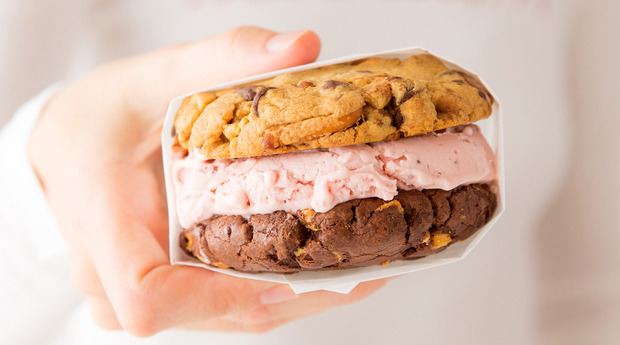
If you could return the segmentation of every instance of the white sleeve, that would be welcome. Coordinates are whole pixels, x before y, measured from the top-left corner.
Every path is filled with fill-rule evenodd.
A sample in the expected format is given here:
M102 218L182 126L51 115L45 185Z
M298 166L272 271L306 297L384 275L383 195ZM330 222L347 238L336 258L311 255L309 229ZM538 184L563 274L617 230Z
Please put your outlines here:
M44 105L58 89L59 85L53 85L22 106L7 125L0 130L0 306L0 332L8 343L42 343L43 338L49 336L63 319L79 302L81 298L70 285L67 247L28 158L28 141L33 128Z
M6 248L7 242L2 241L2 253L12 252L17 245L20 249L25 249L39 260L44 261L54 255L62 246L63 242L59 234L56 223L37 178L30 164L28 156L28 143L30 135L42 109L57 89L59 85L53 85L25 104L20 108L12 119L0 132L0 162L2 162L0 170L0 217L1 235L16 241ZM25 236L27 234L36 234L36 236ZM29 239L24 242L25 237ZM48 229L43 231L38 229Z

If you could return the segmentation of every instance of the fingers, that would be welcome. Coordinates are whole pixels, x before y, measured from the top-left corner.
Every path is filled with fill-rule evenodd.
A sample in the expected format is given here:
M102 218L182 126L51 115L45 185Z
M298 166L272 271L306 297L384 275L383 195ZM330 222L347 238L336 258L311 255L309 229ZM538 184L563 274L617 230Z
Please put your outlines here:
M301 318L323 312L332 308L349 304L358 301L367 297L381 288L386 284L386 279L378 280L361 283L353 290L348 294L343 294L327 291L320 291L310 292L299 295L299 298L285 302L266 305L262 306L243 314L234 316L234 319L250 324L261 324L267 322L282 320L292 320Z
M181 267L161 266L149 272L125 291L116 291L110 298L115 308L117 316L123 328L134 335L141 336L149 336L167 328L171 328L198 320L210 320L220 318L229 314L239 313L245 310L255 309L261 305L260 294L273 286L273 284L246 280L226 276L195 267Z
M350 293L346 295L332 292L320 291L302 294L288 302L283 299L281 303L274 303L267 305L263 305L253 310L236 315L228 315L183 325L182 329L211 330L222 332L233 332L264 333L287 323L337 307L355 302L367 297L385 285L385 279L360 284ZM106 297L89 296L87 299L94 321L101 327L108 330L114 330L123 329L112 306ZM276 286L275 290L287 290L293 292L286 286Z
M125 61L119 66L126 81L124 89L129 96L126 100L135 113L146 113L155 116L161 116L171 98L197 89L248 76L307 63L314 61L318 56L320 49L320 40L314 32L306 30L280 34L272 31L256 27L242 26L219 35L210 37L196 42L183 44L163 49ZM149 91L139 94L135 91Z
M211 330L232 332L263 333L293 321L337 307L358 301L370 295L385 285L386 280L378 280L359 284L350 294L343 294L325 291L319 291L301 294L295 299L263 306L251 311L215 319L183 325L183 329ZM291 290L286 286L278 286L281 288Z
M237 315L214 318L204 321L191 323L183 326L184 329L209 330L232 332L263 333L295 320L358 301L373 293L385 285L385 281L380 280L361 284L347 295L332 292L322 291L312 292L299 295L290 302L276 303L262 306L254 310ZM108 330L117 330L122 328L111 305L106 297L90 296L87 299L94 321L101 327ZM287 290L293 292L286 286L276 286L276 290Z

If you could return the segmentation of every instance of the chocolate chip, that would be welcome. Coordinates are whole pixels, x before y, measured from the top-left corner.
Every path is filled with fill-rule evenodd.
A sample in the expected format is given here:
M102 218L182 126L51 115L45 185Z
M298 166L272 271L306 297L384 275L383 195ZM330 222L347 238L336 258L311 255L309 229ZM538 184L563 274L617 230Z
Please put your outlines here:
M298 83L297 87L300 88L306 89L308 87L313 87L316 85L310 81L304 80Z
M253 99L252 108L252 109L257 116L259 116L258 108L258 104L261 97L265 95L267 91L271 89L275 89L275 87L265 87L261 89L255 94L255 95Z
M390 115L392 119L392 125L398 129L402 125L403 119L399 106L397 105L395 97L392 97L385 109L386 110L387 110Z
M462 80L452 80L452 82L458 84L458 85L462 85L466 83Z
M171 137L175 137L177 133L176 131L176 127L174 125L171 130Z
M487 94L480 90L478 90L478 93L480 97L486 100L488 99L487 96Z
M350 85L347 83L334 80L327 80L322 86L322 88L327 89L335 88L336 87L340 85Z
M392 76L387 78L386 77L386 81L401 80L402 80L402 77L396 76Z
M394 127L399 128L400 128L402 124L404 119L401 113L399 108L396 108L394 112L391 113L392 119L392 123Z
M420 90L412 89L408 89L404 94L401 100L400 101L399 105L404 103L415 95L420 92Z
M235 90L238 93L247 101L252 101L256 95L257 91L256 90L260 87L264 87L261 85L254 85L252 86L248 86L240 87Z

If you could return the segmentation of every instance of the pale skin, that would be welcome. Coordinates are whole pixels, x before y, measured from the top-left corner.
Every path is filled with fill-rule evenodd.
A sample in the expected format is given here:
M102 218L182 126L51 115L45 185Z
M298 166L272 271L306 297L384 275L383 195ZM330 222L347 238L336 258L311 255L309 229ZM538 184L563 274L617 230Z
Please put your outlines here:
M164 198L159 136L167 104L171 98L199 88L255 74L315 61L320 49L320 40L312 31L303 31L281 34L254 27L241 27L200 41L176 45L142 55L105 64L95 69L84 78L62 88L46 106L30 140L30 159L70 250L72 283L88 300L95 321L105 329L123 329L136 336L150 336L166 329L179 328L226 331L264 332L296 319L360 300L386 284L384 280L363 283L347 295L322 291L296 295L288 286L231 277L201 268L169 265L167 211Z

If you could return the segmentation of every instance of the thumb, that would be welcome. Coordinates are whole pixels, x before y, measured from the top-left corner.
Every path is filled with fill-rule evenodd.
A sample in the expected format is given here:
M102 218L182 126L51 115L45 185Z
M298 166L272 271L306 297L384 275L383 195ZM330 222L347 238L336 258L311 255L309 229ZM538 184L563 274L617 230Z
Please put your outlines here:
M125 80L123 87L128 103L136 113L157 117L162 116L170 99L179 95L201 88L252 75L312 62L317 58L320 51L320 40L314 32L306 30L284 33L279 33L256 27L242 26L223 33L194 42L181 44L162 49L121 62L121 74Z

